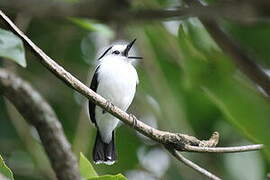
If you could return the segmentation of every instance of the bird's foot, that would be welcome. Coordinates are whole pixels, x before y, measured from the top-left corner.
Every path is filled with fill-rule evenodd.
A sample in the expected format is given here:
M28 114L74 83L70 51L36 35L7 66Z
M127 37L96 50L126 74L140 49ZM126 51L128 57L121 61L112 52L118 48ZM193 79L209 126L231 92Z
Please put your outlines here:
M136 127L137 125L137 119L134 115L130 113L129 116L133 121L132 124L133 127Z
M105 105L106 109L111 109L113 106L113 104L109 101L107 100ZM102 112L104 115L106 112L106 110L103 109Z

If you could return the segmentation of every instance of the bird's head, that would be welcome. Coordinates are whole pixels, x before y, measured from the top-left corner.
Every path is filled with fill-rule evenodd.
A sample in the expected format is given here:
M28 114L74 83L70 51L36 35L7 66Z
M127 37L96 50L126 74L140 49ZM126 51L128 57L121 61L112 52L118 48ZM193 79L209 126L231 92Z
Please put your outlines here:
M98 59L100 60L101 59L105 56L110 55L122 57L125 57L129 59L142 59L142 57L134 56L129 56L129 52L134 43L135 43L136 39L133 40L133 41L126 45L114 44L116 45L110 46Z

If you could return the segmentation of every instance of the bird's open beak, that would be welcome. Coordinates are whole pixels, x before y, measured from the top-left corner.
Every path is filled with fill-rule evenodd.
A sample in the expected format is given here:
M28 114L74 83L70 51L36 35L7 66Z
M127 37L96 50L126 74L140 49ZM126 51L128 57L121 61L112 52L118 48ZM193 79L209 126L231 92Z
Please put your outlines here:
M131 48L135 42L136 41L136 37L132 42L129 43L124 51L124 55L127 56L128 56L128 54Z
M129 43L124 51L124 55L128 57L130 59L144 59L142 57L130 56L128 56L128 54L131 48L135 42L136 41L136 37L132 42Z
M143 57L135 56L128 56L129 59L143 59Z

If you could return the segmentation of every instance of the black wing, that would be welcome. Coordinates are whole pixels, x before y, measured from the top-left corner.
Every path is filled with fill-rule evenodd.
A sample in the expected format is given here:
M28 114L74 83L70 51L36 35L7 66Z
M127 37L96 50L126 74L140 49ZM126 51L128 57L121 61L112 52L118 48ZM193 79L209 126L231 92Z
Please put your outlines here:
M98 71L99 67L98 65L95 71L94 75L91 82L90 89L92 89L95 93L98 87ZM91 121L96 125L95 113L95 109L96 105L90 101L89 102L89 112Z

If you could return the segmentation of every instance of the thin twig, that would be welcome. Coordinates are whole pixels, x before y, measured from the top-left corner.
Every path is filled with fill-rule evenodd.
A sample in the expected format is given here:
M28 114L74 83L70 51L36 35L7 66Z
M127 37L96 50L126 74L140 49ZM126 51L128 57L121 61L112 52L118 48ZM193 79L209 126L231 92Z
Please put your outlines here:
M243 146L229 147L202 147L187 145L185 146L185 150L189 152L193 152L210 153L237 153L241 152L254 151L259 150L263 148L263 145L261 144L258 144L254 145L247 145Z
M184 156L175 150L173 149L167 149L175 158L183 163L189 167L193 169L203 175L209 178L209 179L216 180L220 180L222 179L218 177L201 167L196 164L193 162L184 157Z

